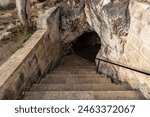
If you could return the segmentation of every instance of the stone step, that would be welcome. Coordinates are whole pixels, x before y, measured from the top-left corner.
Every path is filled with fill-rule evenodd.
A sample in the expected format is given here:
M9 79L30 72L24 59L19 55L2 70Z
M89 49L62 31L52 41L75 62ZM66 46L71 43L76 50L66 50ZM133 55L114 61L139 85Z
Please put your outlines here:
M76 61L71 60L73 61L69 61L66 63L61 63L60 66L95 66L95 63L91 63L79 61L75 60Z
M127 89L120 86L121 85L109 84L66 84L68 85L64 84L34 84L32 88L31 87L31 91L126 91Z
M25 98L23 99L28 100L132 100L145 99L142 94L138 91L28 91L30 92L25 92Z
M58 68L53 71L95 71L96 73L96 68L90 69L92 68L87 69L79 68Z
M87 74L77 74L79 75L73 74L47 74L46 78L67 78L65 77L69 78L67 77L72 78L106 78L107 80L107 76L106 75L92 74L94 75L90 74L89 75Z
M82 66L87 66L91 67L92 66L97 66L94 64L87 64L81 63L83 64L79 63L71 63L73 64L67 63L69 64L60 64L59 67L66 67L75 66L79 66L84 67Z
M70 65L68 66L73 65L95 65L95 63L81 57L74 55L70 55L72 56L67 56L63 58L60 65Z
M76 70L73 71L69 71L66 70L62 71L53 71L50 73L57 74L97 74L96 71L91 71L81 70L83 71L78 70L74 71Z
M105 83L106 84L111 83L110 79L100 78L75 78L69 77L59 78L55 77L57 78L43 78L40 83L43 84L87 84L85 83L89 84L88 83L100 84L104 84Z
M71 59L73 60L62 61L60 65L60 66L64 65L62 66L69 66L74 65L72 66L77 65L82 66L80 65L85 66L95 66L95 64L96 63L87 61L76 59Z
M83 67L75 66L77 67L72 66L70 67L59 67L54 70L57 71L62 71L66 70L67 71L72 70L76 70L76 71L80 70L84 71L88 70L89 72L89 70L96 71L96 67Z
M83 60L83 63L95 64L95 62L90 61L85 58L75 55L73 55L72 58L69 59L75 58L73 59L76 61L82 62Z
M77 68L81 69L79 68L84 69L91 69L96 68L95 64L93 67L93 65L89 66L85 66L79 65L81 66L77 65L79 66L75 65L77 66L60 66L57 68L63 68L61 69L65 68L69 68L67 69L72 68L79 69Z

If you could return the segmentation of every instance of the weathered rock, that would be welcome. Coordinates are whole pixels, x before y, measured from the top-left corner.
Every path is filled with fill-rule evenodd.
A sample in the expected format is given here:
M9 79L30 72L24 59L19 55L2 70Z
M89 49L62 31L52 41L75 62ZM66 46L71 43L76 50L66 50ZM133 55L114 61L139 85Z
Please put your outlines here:
M11 32L4 32L0 37L0 41L3 41L9 38L10 38L11 34Z
M1 27L0 25L0 30L4 30L5 26L3 24Z
M10 30L14 28L16 26L12 23L11 23L7 26L7 30Z
M84 12L85 1L81 0L76 1L78 0L73 1L75 0L69 0L71 1L66 1L65 6L61 8L61 35L63 43L69 43L74 40L79 36L90 29L90 26L89 28L87 21L86 23L86 18Z
M98 0L93 0L93 2L91 2L87 0L85 10L87 20L89 24L99 35L100 36L102 45L100 50L97 56L97 58L99 58L103 57L112 61L126 65L127 65L132 68L132 67L138 69L145 71L149 71L150 67L149 58L150 60L150 45L149 47L150 41L150 31L149 22L150 4L143 0L142 2L136 2L136 0L133 0L129 2L128 0L118 0L111 2L111 1L104 5L103 0L97 1ZM131 70L116 66L105 62L101 62L100 68L100 72L104 73L114 78L125 79L125 81L128 81L133 88L140 89L144 93L147 98L149 98L148 93L150 91L146 90L149 89L150 85L145 79L150 76L144 75L143 81L140 76L138 78L137 73ZM144 83L145 90L143 90L143 85ZM125 73L121 72L124 70ZM124 74L126 75L121 75Z
M10 13L6 13L2 15L0 15L0 19L6 19L12 17L12 14Z
M44 15L44 10L39 10L37 16L40 17L43 13Z
M9 5L10 1L11 0L0 0L0 7L5 8Z
M41 2L43 3L37 3L36 5L38 9L43 9L45 6L45 2Z
M20 26L20 23L15 23L17 24L10 23L7 27L7 29L6 30L11 32L15 32L17 27Z
M126 59L128 62L126 63L133 67L149 72L150 66L150 61L149 63L150 57L150 45L149 47L150 41L150 4L145 2L140 2L132 1L129 7L131 19L130 24L130 28L127 43L125 46L125 49L124 56L127 56ZM148 94L150 87L150 83L148 82L147 76L148 78L150 77L143 74L143 76L141 75L137 75L136 71L131 73L137 76L136 79L138 79L134 82L133 83L133 78L127 72L128 82L132 85L137 87L135 88L139 88L147 98L150 98L150 95ZM122 73L117 73L120 74ZM145 80L146 78L147 80ZM143 87L144 85L144 89Z

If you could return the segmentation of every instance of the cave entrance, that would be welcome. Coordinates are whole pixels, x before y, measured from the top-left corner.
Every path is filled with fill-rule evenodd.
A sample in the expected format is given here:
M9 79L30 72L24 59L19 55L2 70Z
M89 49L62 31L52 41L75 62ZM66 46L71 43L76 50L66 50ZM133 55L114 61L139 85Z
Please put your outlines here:
M95 32L87 32L83 34L76 39L73 43L73 44L72 48L75 54L89 60L93 62L95 62L95 58L97 54L100 49L101 45L100 39L97 33Z

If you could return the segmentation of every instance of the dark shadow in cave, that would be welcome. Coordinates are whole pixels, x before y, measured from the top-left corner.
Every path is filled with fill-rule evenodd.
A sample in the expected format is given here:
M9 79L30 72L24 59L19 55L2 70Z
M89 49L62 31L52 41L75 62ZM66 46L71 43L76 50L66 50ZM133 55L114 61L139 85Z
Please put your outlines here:
M73 42L73 46L72 48L75 54L80 56L91 61L95 62L95 58L100 48L101 44L100 39L97 33L95 32L87 32L83 34L79 37Z

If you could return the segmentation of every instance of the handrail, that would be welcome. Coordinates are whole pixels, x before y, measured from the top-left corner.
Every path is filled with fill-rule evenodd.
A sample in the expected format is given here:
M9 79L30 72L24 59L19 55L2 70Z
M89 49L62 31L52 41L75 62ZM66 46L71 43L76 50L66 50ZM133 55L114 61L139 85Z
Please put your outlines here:
M137 69L137 68L126 65L113 61L107 59L97 58L95 59L98 60L98 64L97 71L97 73L99 68L100 62L101 61L106 62L114 65L122 67L128 69L141 73L146 75L150 75L150 72L139 69Z

